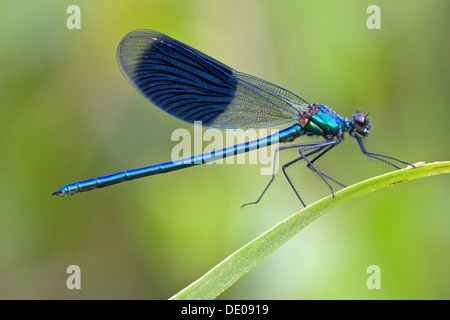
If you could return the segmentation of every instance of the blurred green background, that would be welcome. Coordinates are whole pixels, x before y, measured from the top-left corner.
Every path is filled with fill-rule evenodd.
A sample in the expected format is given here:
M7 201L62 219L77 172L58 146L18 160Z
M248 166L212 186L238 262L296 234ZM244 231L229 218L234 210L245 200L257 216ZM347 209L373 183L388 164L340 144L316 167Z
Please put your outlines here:
M126 82L116 63L116 48L121 38L131 30L142 28L158 30L184 42L237 69L279 84L309 101L326 104L349 118L356 109L371 113L372 130L366 144L369 150L395 156L411 162L449 160L449 55L450 3L446 1L240 1L236 0L146 1L0 1L0 106L0 299L167 299L208 271L226 256L302 207L281 174L259 205L240 209L241 204L257 199L269 178L259 175L258 165L216 165L202 166L130 182L65 198L52 197L50 193L65 184L129 169L169 161L174 142L170 141L172 131L178 128L194 129L151 105ZM443 175L401 184L374 193L329 213L313 223L219 297L227 299L450 299L450 253L449 180ZM348 138L318 165L348 185L393 169L363 156L354 140ZM301 165L291 171L308 204L330 193L319 179ZM66 289L66 268L73 263L81 267L81 290ZM81 7L81 30L68 30L66 8L73 3ZM381 30L368 30L366 8L374 3L381 7ZM381 290L367 290L367 266L378 265L381 270Z

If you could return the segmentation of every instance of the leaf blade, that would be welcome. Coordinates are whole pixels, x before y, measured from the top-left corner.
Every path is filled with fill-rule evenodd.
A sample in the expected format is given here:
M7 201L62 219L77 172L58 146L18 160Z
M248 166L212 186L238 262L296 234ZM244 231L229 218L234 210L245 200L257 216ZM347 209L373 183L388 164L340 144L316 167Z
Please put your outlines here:
M377 190L411 180L438 174L450 172L450 161L445 162L437 162L418 166L395 171L371 178L343 189L335 193L335 199L330 195L312 204L282 221L230 255L200 278L170 298L171 299L185 299L189 300L198 299L214 299L250 270L275 251L306 226L327 212L337 207L369 193Z

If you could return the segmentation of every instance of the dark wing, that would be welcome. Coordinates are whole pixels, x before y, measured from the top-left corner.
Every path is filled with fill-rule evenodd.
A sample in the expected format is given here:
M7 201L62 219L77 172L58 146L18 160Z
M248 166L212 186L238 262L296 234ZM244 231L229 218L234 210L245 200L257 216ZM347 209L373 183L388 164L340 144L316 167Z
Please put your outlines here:
M149 30L135 30L126 35L120 42L117 52L117 59L122 72L131 84L149 100L157 106L171 115L189 123L196 121L202 121L203 126L225 129L263 128L290 122L297 121L301 112L308 110L308 105L306 101L294 94L272 83L247 74L241 73L189 46L158 32Z

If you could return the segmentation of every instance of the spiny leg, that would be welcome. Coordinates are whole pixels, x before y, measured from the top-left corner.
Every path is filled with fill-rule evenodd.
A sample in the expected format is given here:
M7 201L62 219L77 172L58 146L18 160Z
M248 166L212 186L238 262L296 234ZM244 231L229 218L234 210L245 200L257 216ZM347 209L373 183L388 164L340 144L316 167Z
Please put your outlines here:
M261 194L256 201L243 204L241 207L242 208L248 205L258 204L274 180L276 172L277 161L276 160L277 153L281 151L293 148L297 148L307 146L315 146L318 144L317 142L313 142L311 143L305 143L286 146L276 148L275 150L274 157L274 164L273 169L272 176L269 182ZM303 202L294 188L294 190L297 195L304 206L305 206ZM307 154L307 157L308 156L317 152L318 151L314 151L312 152ZM302 157L301 157L297 159L293 163L302 159ZM288 178L288 180L293 188L292 184ZM319 143L323 143L324 142L319 142Z
M312 163L303 153L307 150L314 148L309 146L299 150L300 155L303 157L308 164L307 166L312 170L318 174L322 179L329 187L334 198L334 190L330 183L325 179L324 174L319 171ZM326 146L334 146L341 142L343 140L341 139L337 140L334 140L321 143L321 146L325 147ZM332 180L336 182L334 179L330 179ZM320 156L324 155L322 153ZM317 156L316 158L313 160L316 160Z
M291 187L300 201L303 205L305 207L306 207L305 203L303 201L297 191L291 180L288 175L286 169L293 164L303 159L308 156L316 153L321 151L324 147L319 146L318 148L317 146L317 150L314 150L305 155L298 158L292 160L282 166L282 170L285 176Z
M380 157L382 157L397 161L404 164L414 167L416 167L414 165L399 159L385 155L371 152L367 151L364 146L363 142L360 136L359 136L354 132L350 133L358 142L361 149L364 154L370 157L377 159L390 165L393 166L398 169L402 168Z
M333 194L333 190L329 183L325 180L323 176L324 176L337 183L345 187L345 186L336 180L322 173L315 168L312 163L319 158L333 147L339 143L343 139L339 139L341 140L322 142L316 143L314 147L314 145L303 148L299 150L301 157L295 159L289 162L282 166L283 172L291 187L303 205L306 206L302 200L291 180L288 175L286 169L291 165L303 159L305 159L308 163L307 167L319 174L323 180L327 183ZM306 158L318 152L322 152L313 159L310 161ZM302 152L308 149L317 149L305 154Z
M256 201L243 204L241 207L242 208L248 205L258 204L261 199L264 195L269 187L272 183L275 177L277 163L276 160L277 153L281 150L285 149L287 147L279 147L275 149L274 157L274 161L273 170L272 176L269 182L261 194Z
M324 150L312 160L309 162L313 163L322 156L338 144L338 143L334 144L333 144L325 148L326 147L321 147L320 151L321 150L324 148L326 149ZM345 188L346 186L340 182L322 172L321 172L323 176L340 185ZM310 170L315 171L308 163L307 166Z

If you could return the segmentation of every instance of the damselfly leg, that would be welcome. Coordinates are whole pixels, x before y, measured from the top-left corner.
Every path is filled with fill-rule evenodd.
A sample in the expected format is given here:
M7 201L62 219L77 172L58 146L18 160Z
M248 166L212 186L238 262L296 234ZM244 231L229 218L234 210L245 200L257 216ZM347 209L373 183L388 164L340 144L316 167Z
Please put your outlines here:
M313 163L322 156L329 151L339 143L335 143L327 147L323 146L322 145L321 149L317 151L321 151L324 147L326 149L324 150L312 160L309 162ZM347 186L345 185L331 177L322 172L321 173L321 174L330 180L340 185L345 188ZM316 168L307 164L307 166L310 170L314 171L318 170Z
M383 158L391 159L410 166L415 167L414 165L404 161L400 159L385 155L371 152L367 151L364 145L361 137L354 132L350 132L350 133L358 142L361 149L363 153L369 157L377 159L390 165L398 169L402 169L399 166Z
M304 202L299 194L296 189L286 170L290 166L295 163L303 159L307 160L307 167L318 174L325 182L330 188L334 197L333 189L332 187L325 178L327 178L336 183L344 187L345 185L323 173L316 168L313 164L314 162L335 146L343 140L339 139L337 140L331 141L307 143L297 144L286 146L280 147L275 150L274 159L274 164L272 176L269 182L261 194L256 201L243 204L242 207L253 204L258 204L274 180L276 172L277 164L276 158L278 153L284 150L295 148L299 148L299 152L301 156L286 163L282 166L282 170L291 187L302 204L306 207ZM307 158L317 153L320 153L314 159L310 160ZM309 150L310 152L304 153Z
M276 148L275 151L274 156L272 176L269 182L266 186L261 194L256 201L243 204L241 207L242 208L248 205L258 204L274 180L275 178L275 174L276 174L278 170L277 169L278 164L277 160L277 156L280 151L286 150L294 148L298 148L298 147L306 144L307 145L314 145L317 143L307 143L303 144L299 144L280 147Z

